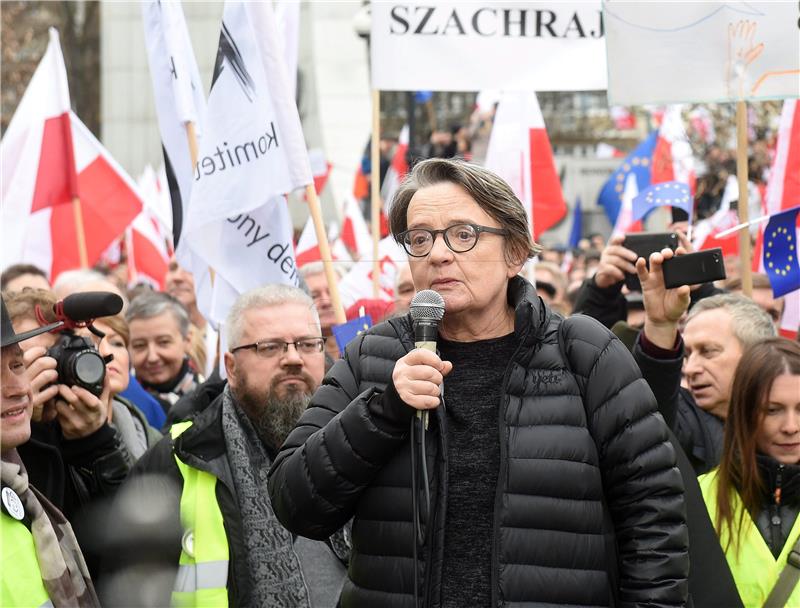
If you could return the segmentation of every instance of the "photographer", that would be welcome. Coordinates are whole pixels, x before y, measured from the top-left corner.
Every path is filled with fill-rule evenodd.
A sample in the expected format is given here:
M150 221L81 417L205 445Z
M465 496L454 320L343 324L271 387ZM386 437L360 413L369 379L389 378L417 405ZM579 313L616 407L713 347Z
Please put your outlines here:
M26 340L23 358L32 393L33 411L30 440L17 449L27 469L30 481L73 523L83 508L95 499L111 496L125 479L132 465L132 459L118 432L108 424L106 403L110 390L109 379L107 375L103 392L99 397L82 387L58 384L57 361L46 353L56 341L58 334L43 334L50 342L29 347ZM46 321L55 320L52 314L55 297L43 290L29 290L4 296L12 323L20 328L29 327L31 321L36 322L35 308L38 303ZM82 530L76 525L76 533L80 541Z

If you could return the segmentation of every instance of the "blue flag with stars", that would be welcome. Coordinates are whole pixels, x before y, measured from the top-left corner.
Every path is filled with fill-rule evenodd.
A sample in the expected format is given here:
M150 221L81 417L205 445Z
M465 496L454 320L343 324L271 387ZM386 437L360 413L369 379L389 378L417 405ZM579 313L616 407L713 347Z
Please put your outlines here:
M613 172L603 187L598 197L598 204L604 208L612 226L615 224L621 209L626 180L631 173L635 176L639 193L650 185L651 179L652 157L656 145L658 133L654 131L628 155L621 166Z
M632 206L633 221L641 219L651 210L660 206L668 206L680 208L687 212L691 224L693 208L693 200L690 190L689 185L681 182L673 181L651 185L633 199Z
M773 290L774 297L780 297L790 292L800 289L800 266L797 255L797 232L796 227L797 217L800 207L795 207L771 216L764 233L763 263Z
M341 354L343 355L346 347L349 342L368 329L372 326L372 320L370 315L366 315L353 319L343 324L336 325L332 327L332 332L335 338Z

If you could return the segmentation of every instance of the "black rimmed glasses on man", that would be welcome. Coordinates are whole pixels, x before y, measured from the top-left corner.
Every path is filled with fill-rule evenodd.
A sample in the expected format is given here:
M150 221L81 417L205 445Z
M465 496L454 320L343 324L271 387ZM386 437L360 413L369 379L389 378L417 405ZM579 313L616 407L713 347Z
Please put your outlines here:
M416 228L404 231L398 235L399 239L407 253L413 257L423 257L429 254L433 247L437 235L442 234L447 247L455 253L464 253L471 250L476 246L481 233L487 233L508 236L508 230L469 223L458 223L439 230L434 230L423 228Z
M325 344L325 337L306 337L290 342L279 340L261 341L236 347L230 350L231 354L244 349L253 349L258 356L265 358L272 358L283 355L288 352L288 347L292 344L300 355L310 355L322 352Z

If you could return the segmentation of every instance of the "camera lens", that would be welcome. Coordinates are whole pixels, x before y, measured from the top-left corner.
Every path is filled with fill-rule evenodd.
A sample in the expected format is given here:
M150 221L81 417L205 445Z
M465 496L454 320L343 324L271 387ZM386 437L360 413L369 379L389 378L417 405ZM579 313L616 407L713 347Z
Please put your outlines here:
M74 374L77 380L82 384L89 385L102 384L104 378L105 368L105 364L103 360L96 352L90 351L85 351L78 354L74 362Z

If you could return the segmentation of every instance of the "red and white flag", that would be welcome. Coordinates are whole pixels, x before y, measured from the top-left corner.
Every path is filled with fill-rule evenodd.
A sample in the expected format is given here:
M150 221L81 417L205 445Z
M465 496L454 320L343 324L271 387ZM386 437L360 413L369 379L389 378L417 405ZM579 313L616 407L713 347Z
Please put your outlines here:
M340 238L343 243L347 246L349 250L357 254L359 259L372 255L372 237L358 202L352 195L346 195L343 207L343 220Z
M689 185L690 191L694 193L696 180L695 163L690 144L681 117L681 105L675 104L667 107L663 115L654 152L651 176L651 184L676 181Z
M535 92L509 92L503 94L498 106L487 152L485 165L506 180L526 207L534 239L538 239L540 235L557 224L565 217L567 210L551 147Z
M625 183L622 198L622 202L619 213L612 231L612 236L617 236L632 233L643 231L643 225L641 220L634 221L633 216L633 201L639 193L637 178L635 174L628 173Z
M311 217L309 216L299 237L295 249L295 254L297 266L299 268L309 263L321 260L321 253L313 221Z
M800 111L796 98L784 101L778 132L776 155L772 166L766 192L765 211L769 216L800 204ZM800 322L800 290L786 294L784 312L780 326L780 334L791 339L796 339ZM764 273L763 258L761 251L763 243L763 231L767 225L762 222L753 260L754 269ZM800 238L800 229L797 236Z
M168 268L170 254L162 231L158 221L148 209L144 209L134 220L131 226L127 227L125 241L127 257L129 286L134 286L141 283L149 283L155 290L163 291L165 287L165 279Z
M351 269L339 282L340 295L343 306L347 308L360 299L373 299L373 264L370 257L354 263ZM380 271L378 300L393 301L396 278L399 264L407 259L407 255L401 246L397 244L393 237L389 236L379 241L379 265Z
M32 231L28 224L33 213L72 202L79 195L69 115L70 101L66 72L57 30L50 28L49 33L50 39L45 53L35 71L7 129L0 146L0 179L2 190L1 220L2 248L0 268L23 261L27 242Z
M394 196L403 179L409 170L407 159L407 154L409 146L409 129L408 125L404 125L399 135L398 142L395 148L389 168L388 168L381 187L381 193L384 203L383 210L386 215L389 213Z
M88 264L95 264L143 207L132 181L91 133L70 110L66 73L57 32L51 28L49 45L19 105L2 143L2 199L3 267L18 262L33 263L47 271L52 281L64 270L81 267L78 239L84 240ZM82 220L82 231L77 227L74 201L78 201Z

